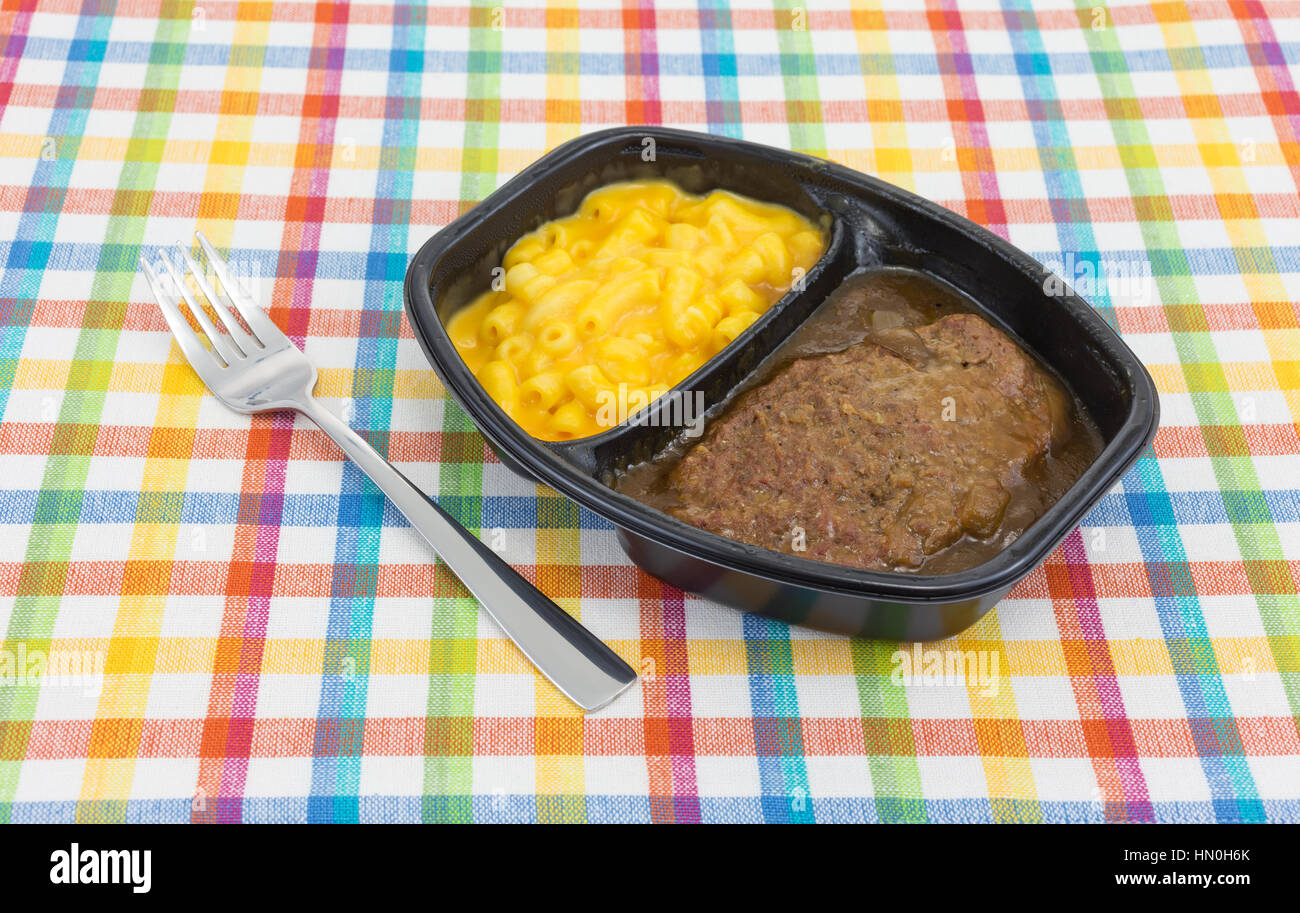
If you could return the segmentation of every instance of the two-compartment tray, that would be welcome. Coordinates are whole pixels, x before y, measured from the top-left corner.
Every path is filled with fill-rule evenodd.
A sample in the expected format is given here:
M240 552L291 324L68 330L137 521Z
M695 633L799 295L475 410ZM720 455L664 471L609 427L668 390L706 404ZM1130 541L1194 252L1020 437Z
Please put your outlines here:
M728 138L657 127L624 127L588 134L549 153L426 242L409 266L404 293L408 317L435 371L508 467L541 481L615 524L624 550L639 567L670 584L743 610L827 631L897 640L930 640L960 632L980 618L1041 562L1136 460L1155 434L1159 406L1151 377L1132 352L1083 299L1006 241L942 207L881 181L824 160ZM798 289L789 292L732 344L673 389L703 392L709 418L724 410L739 386L852 273L887 266L905 266L933 275L971 296L982 314L1055 370L1084 405L1102 433L1105 449L1062 498L1005 549L978 567L943 575L868 571L770 551L699 530L608 487L615 471L654 455L680 430L656 419L669 398L658 399L640 416L602 434L569 442L540 442L514 423L486 393L454 348L443 326L450 314L489 286L494 268L514 241L547 221L572 213L589 191L614 181L665 177L694 193L723 189L792 208L829 228L829 248Z

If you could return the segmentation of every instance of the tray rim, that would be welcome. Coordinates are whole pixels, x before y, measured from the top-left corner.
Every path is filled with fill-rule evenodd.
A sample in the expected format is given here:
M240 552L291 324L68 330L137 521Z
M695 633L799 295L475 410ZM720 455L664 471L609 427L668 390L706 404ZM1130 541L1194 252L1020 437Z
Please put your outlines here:
M432 368L494 449L506 453L539 480L612 523L667 548L716 565L772 581L830 593L919 604L961 601L1006 588L1031 573L1134 464L1156 433L1160 404L1152 377L1125 342L1068 283L1060 280L1065 293L1053 298L1087 334L1089 341L1121 369L1120 380L1130 391L1130 407L1112 438L1072 487L1033 524L1034 535L1022 535L987 561L963 571L932 575L859 569L776 552L698 529L611 489L564 457L551 444L532 437L499 409L456 353L438 316L430 285L432 264L489 214L499 210L545 172L571 160L626 141L650 136L671 142L707 144L771 158L854 185L948 226L1030 277L1047 277L1051 272L1008 241L947 208L874 177L824 159L730 137L657 126L621 126L587 133L551 150L428 239L410 261L404 284L405 312ZM626 424L579 441L608 440L626 428ZM422 309L431 317L432 328L420 316ZM813 269L825 267L826 256Z

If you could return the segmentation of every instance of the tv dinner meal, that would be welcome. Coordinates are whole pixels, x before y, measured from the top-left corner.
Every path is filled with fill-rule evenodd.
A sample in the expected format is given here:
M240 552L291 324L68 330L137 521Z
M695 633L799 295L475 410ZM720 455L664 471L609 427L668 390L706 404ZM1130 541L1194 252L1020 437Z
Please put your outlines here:
M501 282L452 316L446 328L457 350L494 400L529 433L542 440L569 440L605 431L650 403L728 345L774 303L819 259L826 245L820 228L790 209L719 190L703 196L688 194L667 180L616 182L589 193L575 214L551 221L518 240L505 255Z
M1100 435L1061 383L1005 334L974 313L961 295L919 272L893 269L866 273L843 284L777 353L779 367L712 421L703 439L683 452L679 447L620 476L617 488L701 529L782 552L860 568L938 573L975 566L1008 544L1064 493L1100 451Z
M1160 403L1148 370L1090 304L1005 239L917 195L831 161L722 136L641 125L589 132L551 151L426 242L410 263L405 290L407 317L434 370L504 464L612 523L628 559L648 573L689 593L789 623L888 640L932 640L967 629L1032 572L1114 486L1155 437ZM627 409L603 410L617 392L628 394Z

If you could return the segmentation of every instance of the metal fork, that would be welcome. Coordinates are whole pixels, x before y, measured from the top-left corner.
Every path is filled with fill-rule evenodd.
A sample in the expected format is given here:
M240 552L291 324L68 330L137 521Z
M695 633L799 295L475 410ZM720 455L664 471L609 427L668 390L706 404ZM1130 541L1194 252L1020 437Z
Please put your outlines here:
M305 415L328 434L397 507L538 670L584 710L595 710L609 703L636 680L636 672L613 651L525 579L491 549L432 502L345 423L312 398L317 369L238 285L225 261L200 231L196 236L224 294L220 294L187 249L179 243L172 257L160 251L156 268L142 256L139 263L181 351L210 391L227 407L242 414L289 408ZM226 331L213 324L195 292L185 283L187 271ZM209 349L179 310L182 299L208 339ZM247 329L235 318L231 307L242 317Z

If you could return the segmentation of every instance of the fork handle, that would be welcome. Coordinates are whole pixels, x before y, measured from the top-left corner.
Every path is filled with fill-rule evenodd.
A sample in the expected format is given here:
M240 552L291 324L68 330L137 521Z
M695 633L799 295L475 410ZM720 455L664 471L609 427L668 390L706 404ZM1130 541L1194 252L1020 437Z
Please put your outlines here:
M380 488L533 664L568 697L585 710L595 710L609 703L637 679L635 671L605 644L530 583L481 540L450 517L339 418L309 396L295 407L327 433L376 485Z

